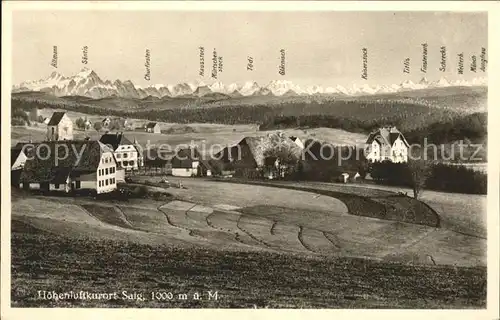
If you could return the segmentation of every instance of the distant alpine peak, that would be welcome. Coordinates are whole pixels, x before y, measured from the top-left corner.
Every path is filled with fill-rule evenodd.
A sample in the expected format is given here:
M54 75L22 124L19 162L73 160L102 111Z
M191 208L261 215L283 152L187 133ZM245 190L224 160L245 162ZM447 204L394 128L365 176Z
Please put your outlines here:
M428 84L429 82L425 76L424 77L423 76L419 82L419 84Z
M94 70L86 67L73 76L67 77L54 70L46 79L23 82L12 87L12 92L35 91L42 91L57 96L79 95L95 98L113 97L138 98L142 99L147 97L154 98L188 96L202 96L213 93L219 93L234 97L268 95L291 97L297 95L345 95L350 96L380 94L440 87L457 86L485 86L488 82L486 78L480 77L469 80L460 79L455 81L450 81L444 77L431 82L425 76L416 83L409 79L405 80L399 84L372 85L364 84L345 86L334 84L324 87L320 85L299 86L288 80L272 80L262 87L255 81L251 80L241 83L224 84L221 80L207 83L199 80L174 84L154 84L143 87L136 85L130 80L116 80L112 82L108 80L102 81Z
M83 68L82 68L80 72L76 75L82 77L87 77L93 74L92 73L96 74L95 73L92 69L85 67Z

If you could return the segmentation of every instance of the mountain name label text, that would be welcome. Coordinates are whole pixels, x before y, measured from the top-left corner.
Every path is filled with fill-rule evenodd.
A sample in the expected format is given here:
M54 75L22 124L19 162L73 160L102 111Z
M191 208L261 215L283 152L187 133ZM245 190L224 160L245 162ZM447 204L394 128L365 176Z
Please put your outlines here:
M150 49L146 49L145 54L145 66L146 70L144 78L145 80L150 81L151 79L150 59L151 54Z
M283 76L286 74L285 63L286 65L286 58L285 53L286 55L285 49L281 49L280 52L280 61L279 70L279 74Z
M203 77L205 73L205 65L204 60L205 62L204 55L204 51L205 51L204 47L201 46L197 49L199 49L199 65L200 63L199 70L199 76Z
M253 57L248 56L247 59L247 71L253 71Z
M410 73L410 58L405 58L404 63L403 73Z
M82 64L88 64L88 46L84 46L83 48L82 46Z
M480 54L481 62L481 68L480 68L482 72L486 72L487 61L486 56L486 48L482 47L481 50L481 56Z
M446 71L446 60L447 56L446 55L446 48L445 46L441 46L440 48L441 58L439 71L444 72Z
M464 71L464 54L462 53L460 53L456 56L458 56L458 69L457 67L458 74L462 75Z
M421 72L426 73L427 71L427 67L428 49L428 45L427 43L423 43L422 45L421 43L422 49L422 61Z
M213 79L217 79L218 67L218 58L216 49L214 47L212 55L212 70L211 75Z
M368 78L368 52L367 48L363 48L362 51L362 69L361 78L365 80L369 79Z
M53 53L51 62L51 66L55 68L57 68L58 62L58 55L57 50L58 50L57 46L53 46Z

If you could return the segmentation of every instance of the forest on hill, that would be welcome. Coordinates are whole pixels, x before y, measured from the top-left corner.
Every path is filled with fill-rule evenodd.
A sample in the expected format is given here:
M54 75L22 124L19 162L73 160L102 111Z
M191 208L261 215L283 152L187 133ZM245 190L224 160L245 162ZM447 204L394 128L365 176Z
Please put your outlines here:
M49 101L40 99L24 99L19 96L13 96L11 100L12 114L22 117L17 110L29 111L36 108L41 109L63 109L104 116L114 116L177 123L213 123L233 125L238 124L260 124L260 130L269 130L289 128L310 128L323 127L343 129L350 132L367 133L381 126L393 125L398 127L405 135L410 143L422 141L426 136L429 142L440 143L445 143L463 139L467 139L471 141L484 141L487 133L487 113L477 113L469 114L453 110L430 107L424 105L398 101L376 101L360 100L344 101L340 100L327 103L312 102L308 103L286 103L271 106L265 105L237 105L214 107L207 107L133 111L129 109L108 109L83 103L74 102L70 104L65 103L60 100Z

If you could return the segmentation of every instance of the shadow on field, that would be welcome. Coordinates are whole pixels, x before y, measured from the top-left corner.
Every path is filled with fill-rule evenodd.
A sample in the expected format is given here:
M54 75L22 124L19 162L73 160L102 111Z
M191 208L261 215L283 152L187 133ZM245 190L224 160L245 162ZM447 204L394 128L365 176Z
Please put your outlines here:
M484 308L486 304L486 267L466 267L407 265L354 258L318 258L268 252L217 251L200 249L187 249L142 245L129 242L93 240L75 237L67 238L39 231L20 221L12 220L12 280L11 293L12 307L109 307L160 308L361 308ZM59 293L78 291L117 293L118 299L107 300L87 299L39 299L38 290ZM137 294L135 298L124 299L123 291ZM155 293L172 298L160 300L154 299ZM195 292L199 294L202 299L194 299Z
M321 189L317 188L304 187L260 181L252 181L232 179L217 180L218 182L225 182L247 184L304 191L332 197L341 201L347 206L349 214L361 216L410 223L430 226L433 227L441 227L440 215L428 205L416 199L407 196L401 195L376 196L372 197Z

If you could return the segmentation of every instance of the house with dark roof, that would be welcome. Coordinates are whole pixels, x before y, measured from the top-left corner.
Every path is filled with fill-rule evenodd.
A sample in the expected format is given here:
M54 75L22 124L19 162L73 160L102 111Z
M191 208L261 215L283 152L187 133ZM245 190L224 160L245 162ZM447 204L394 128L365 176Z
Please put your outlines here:
M387 161L396 162L408 162L408 155L409 145L404 136L396 127L383 127L371 133L368 138L365 145L365 151L366 159L373 162Z
M305 147L304 142L299 138L295 136L290 136L289 138L299 147L302 149L306 148Z
M73 122L68 116L66 112L54 112L52 116L47 124L47 134L46 136L48 141L52 141L71 140L73 139Z
M101 121L103 129L104 128L108 128L110 126L111 122L111 118L107 117L105 118Z
M27 159L27 157L22 148L17 148L15 147L11 149L11 170L13 170L22 169Z
M151 133L161 133L161 129L159 124L156 122L150 122L145 125L145 131Z
M98 194L110 192L116 189L116 164L113 154L113 150L100 142L87 140L81 141L55 141L31 144L37 156L30 157L26 161L20 177L20 184L22 188L46 191L59 191L68 192L82 189L95 191Z
M172 174L174 176L186 177L197 176L211 176L213 171L213 170L208 160L204 159L196 148L186 148L184 149L179 149L171 160Z
M132 143L121 131L116 133L106 133L102 135L99 141L104 144L108 146L112 149L118 166L126 171L136 170L143 165L143 161L142 152L139 152L140 148L136 140Z
M274 133L266 136L254 137L245 137L236 144L225 148L215 156L224 164L231 164L231 167L235 169L263 169L266 165L266 158L273 157L272 154L276 154L280 152L289 154L292 158L300 159L303 150L291 139L281 134L275 134Z
M11 185L17 187L19 187L20 180L21 174L25 164L27 157L22 148L17 148L15 147L11 149Z

